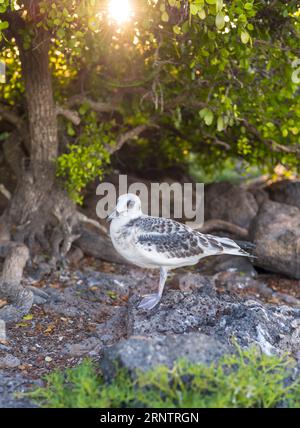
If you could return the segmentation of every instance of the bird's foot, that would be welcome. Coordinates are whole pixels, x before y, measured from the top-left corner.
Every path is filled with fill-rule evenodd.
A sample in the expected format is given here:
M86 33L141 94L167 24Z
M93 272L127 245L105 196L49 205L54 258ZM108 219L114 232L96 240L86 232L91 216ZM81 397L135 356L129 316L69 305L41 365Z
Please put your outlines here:
M138 309L143 309L150 310L156 306L160 301L161 297L159 294L151 294L144 296L144 297L141 302L138 306Z

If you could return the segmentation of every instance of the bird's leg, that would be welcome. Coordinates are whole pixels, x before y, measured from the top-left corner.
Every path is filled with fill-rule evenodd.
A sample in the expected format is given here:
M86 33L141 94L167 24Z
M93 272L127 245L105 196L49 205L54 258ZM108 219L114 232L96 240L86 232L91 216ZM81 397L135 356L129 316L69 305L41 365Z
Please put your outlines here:
M141 302L138 307L140 309L144 309L149 310L155 307L160 301L162 296L165 283L167 278L167 274L168 272L166 268L161 268L160 271L160 277L158 293L154 294L146 295Z

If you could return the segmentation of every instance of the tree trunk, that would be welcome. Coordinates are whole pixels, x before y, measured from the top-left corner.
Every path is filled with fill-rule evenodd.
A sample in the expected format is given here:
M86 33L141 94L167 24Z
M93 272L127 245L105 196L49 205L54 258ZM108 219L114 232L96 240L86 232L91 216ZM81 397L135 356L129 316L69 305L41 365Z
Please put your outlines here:
M79 237L78 232L73 233L77 223L75 206L58 184L55 178L55 163L58 153L58 139L56 111L54 102L51 75L49 68L49 47L50 35L42 28L37 28L29 49L24 48L22 38L17 39L19 49L25 88L30 147L30 161L24 163L20 172L18 184L10 205L3 215L0 227L0 242L3 246L6 257L0 285L0 298L7 300L10 305L0 310L0 318L11 321L16 320L29 311L34 298L29 290L24 291L20 284L23 269L28 258L28 246L31 254L40 253L42 249L52 253L53 261L67 254L73 241Z
M51 74L49 68L49 35L44 29L39 28L29 49L24 49L22 42L19 45L22 68L22 73L24 80L30 140L30 162L29 166L24 165L23 175L11 205L9 214L12 221L17 224L21 224L25 223L34 211L39 209L48 197L55 182L55 161L57 157L58 151L57 118L53 97Z

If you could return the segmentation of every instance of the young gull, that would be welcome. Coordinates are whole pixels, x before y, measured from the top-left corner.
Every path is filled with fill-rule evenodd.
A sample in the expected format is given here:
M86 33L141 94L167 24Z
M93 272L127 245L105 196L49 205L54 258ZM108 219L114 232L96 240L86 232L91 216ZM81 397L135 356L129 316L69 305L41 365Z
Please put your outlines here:
M149 216L142 213L140 197L130 193L119 197L115 208L108 218L111 222L110 229L111 240L117 252L130 262L142 268L160 268L160 276L158 293L144 296L138 308L150 310L159 303L163 293L168 271L175 268L196 264L201 259L207 256L225 254L253 257L242 249L237 243L228 238L203 234L183 224L171 219Z

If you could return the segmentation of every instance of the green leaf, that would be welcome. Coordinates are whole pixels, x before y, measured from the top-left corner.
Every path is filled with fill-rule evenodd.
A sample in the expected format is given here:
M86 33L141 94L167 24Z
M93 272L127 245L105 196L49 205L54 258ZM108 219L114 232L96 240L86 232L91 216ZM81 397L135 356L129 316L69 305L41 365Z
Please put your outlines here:
M247 16L243 13L239 15L238 19L241 24L246 24L247 22Z
M92 31L97 31L99 27L99 24L97 19L93 17L90 17L88 20L88 28Z
M223 7L223 0L217 0L216 4L216 8L217 12L221 11Z
M33 319L33 315L31 314L27 314L29 315L24 316L22 319L27 321L28 320L32 320Z
M198 5L194 4L191 4L190 7L190 12L192 15L196 15L198 13L199 9Z
M206 18L206 13L204 8L200 10L199 9L198 14L199 18L203 20Z
M173 32L178 35L181 34L181 30L179 26L178 25L174 25L173 28Z
M1 21L0 24L0 30L4 30L8 28L9 27L9 23L6 21Z
M59 28L57 31L57 36L60 38L64 38L65 36L65 32L63 28Z
M183 33L187 33L189 30L190 25L188 20L186 21L182 24L182 29Z
M74 136L76 134L74 129L71 123L69 122L68 121L67 128L67 134L70 136Z
M219 116L217 120L217 129L220 133L224 128L224 121L223 116Z
M209 109L207 109L204 117L204 121L207 126L210 126L212 124L214 117L213 112Z
M253 8L253 4L249 2L247 2L244 6L245 9L248 10L252 10Z
M200 117L203 119L205 116L208 109L206 108L204 108L200 110L199 113Z
M115 299L118 297L117 293L113 291L108 291L107 294L110 298Z
M89 105L88 103L84 103L80 106L79 111L80 115L82 115L86 114L86 113L89 109Z
M222 30L224 28L225 24L225 17L223 13L224 12L218 12L218 15L217 13L215 21L216 27L219 29L217 30Z
M212 5L216 4L217 0L205 0L207 4Z
M284 16L282 17L287 17L289 14L288 10L286 9L284 10L282 15Z
M242 31L240 38L241 36L241 40L243 44L247 44L249 42L250 38L250 36L248 32L246 31Z
M161 16L162 21L167 22L169 21L169 17L168 13L164 11Z

